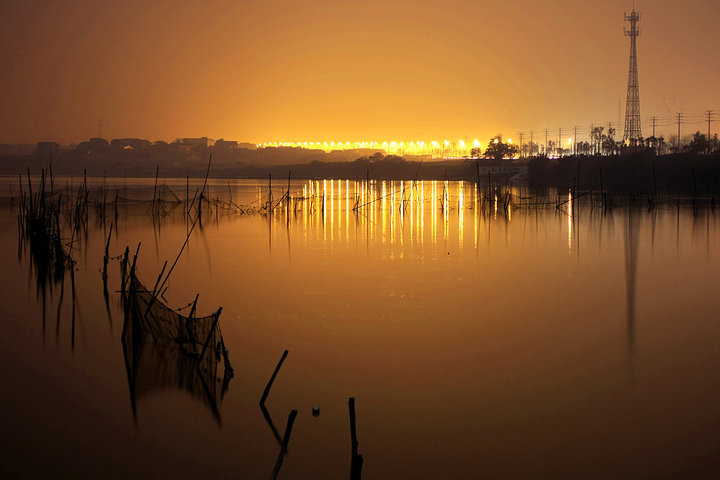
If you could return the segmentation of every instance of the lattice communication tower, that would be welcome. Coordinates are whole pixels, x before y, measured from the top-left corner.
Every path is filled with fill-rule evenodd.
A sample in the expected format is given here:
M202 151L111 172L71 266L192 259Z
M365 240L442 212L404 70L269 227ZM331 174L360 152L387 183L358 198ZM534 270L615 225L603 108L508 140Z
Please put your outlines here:
M630 37L630 45L631 43L628 81L625 120L624 135L623 140L627 146L638 146L642 137L641 128L639 91L636 40L640 33L637 24L640 21L641 15L633 9L630 15L624 14L625 21L630 22L630 29L624 29L625 35Z

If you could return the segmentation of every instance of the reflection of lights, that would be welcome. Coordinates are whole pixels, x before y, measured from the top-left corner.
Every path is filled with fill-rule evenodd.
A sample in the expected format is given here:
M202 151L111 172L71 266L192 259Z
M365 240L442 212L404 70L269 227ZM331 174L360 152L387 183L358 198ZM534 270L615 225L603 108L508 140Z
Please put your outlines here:
M391 181L391 187L390 185L391 191L391 208L394 212L395 196L395 190L394 181L395 180Z
M458 207L461 212L463 208L464 192L464 182L460 180L459 184L458 201Z
M463 231L464 227L464 210L463 206L464 196L464 182L460 180L459 187L458 209L459 213L458 222L459 247L461 248L463 247L464 233Z
M573 191L569 190L568 197L568 246L569 252L567 253L572 253L572 242L573 226L572 222L573 218L572 192Z

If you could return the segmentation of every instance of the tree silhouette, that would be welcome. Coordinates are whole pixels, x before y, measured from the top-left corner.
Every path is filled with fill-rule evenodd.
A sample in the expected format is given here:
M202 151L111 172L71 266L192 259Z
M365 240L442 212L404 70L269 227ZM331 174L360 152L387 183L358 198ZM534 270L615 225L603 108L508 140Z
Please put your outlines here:
M602 147L601 149L604 135L603 136L604 127L594 127L591 133L592 149L592 153L597 155L601 153Z
M707 136L699 131L697 131L693 136L689 144L687 145L686 150L694 154L709 154L711 151L711 141L707 137Z
M519 148L515 145L508 142L508 143L503 142L502 135L497 136L492 138L491 139L485 151L484 156L498 160L505 158L512 157L519 153Z

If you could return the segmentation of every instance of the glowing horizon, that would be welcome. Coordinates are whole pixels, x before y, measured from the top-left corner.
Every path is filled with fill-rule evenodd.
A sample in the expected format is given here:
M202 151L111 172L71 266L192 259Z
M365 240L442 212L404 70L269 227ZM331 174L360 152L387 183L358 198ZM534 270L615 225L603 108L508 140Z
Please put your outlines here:
M441 4L411 5L404 0L328 2L311 0L300 5L289 0L248 3L214 0L170 8L166 2L133 0L105 2L50 0L43 2L11 2L2 8L5 28L0 31L0 58L7 67L0 91L0 143L30 143L53 140L65 145L93 138L144 138L171 141L176 138L205 136L255 143L311 141L415 141L484 142L499 132L518 143L520 131L540 144L546 127L552 138L577 126L579 140L587 137L590 125L613 123L621 131L627 83L628 44L622 28L629 1L611 0L600 5L560 0L551 7L527 0L510 0L502 3L455 0ZM686 131L705 128L699 114L710 108L720 112L720 92L710 87L720 75L717 48L720 35L714 20L720 16L720 3L703 1L703 9L661 0L636 2L644 17L638 52L643 133L647 138L651 116L658 115L658 134L672 135L674 113L688 112ZM514 15L489 15L509 8ZM693 35L687 35L686 26L693 25Z

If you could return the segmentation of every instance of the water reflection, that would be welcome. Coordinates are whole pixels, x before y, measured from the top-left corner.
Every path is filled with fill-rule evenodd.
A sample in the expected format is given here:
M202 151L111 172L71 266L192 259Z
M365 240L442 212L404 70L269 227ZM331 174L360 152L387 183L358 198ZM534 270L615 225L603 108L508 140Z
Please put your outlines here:
M628 208L626 212L624 244L625 258L626 298L628 350L631 358L635 355L635 320L636 286L638 257L639 235L639 222L640 224L639 212L632 208Z
M232 313L225 332L227 340L244 345L243 389L223 397L223 371L196 367L175 345L155 342L139 318L127 319L121 342L107 334L107 322L87 322L91 342L106 341L108 354L92 357L92 365L123 397L127 375L133 412L150 392L174 390L197 399L218 421L222 410L225 428L218 433L210 414L191 419L197 430L152 431L158 445L143 444L149 458L175 439L190 451L206 433L220 440L190 452L216 466L222 457L236 459L218 478L245 466L266 478L274 462L282 478L309 475L346 476L359 474L363 453L379 478L419 478L430 472L457 476L456 459L461 457L465 474L503 478L592 476L600 471L609 477L658 472L658 451L678 464L697 457L719 429L717 421L695 412L711 411L719 395L707 385L717 367L717 302L711 292L717 276L717 224L714 213L677 213L683 224L676 229L674 209L653 211L653 244L657 258L650 257L649 217L640 209L592 210L586 199L559 193L546 209L518 205L518 190L481 192L470 182L331 180L293 183L289 202L272 212L241 216L210 212L202 238L192 235L193 250L172 288L210 293ZM274 417L267 423L255 403L271 366L257 361L258 356L277 351L279 344L299 353L270 408ZM337 399L358 395L362 446L358 452L351 413L351 443L346 442L347 417L337 415ZM120 217L120 236L153 241L149 219ZM83 293L94 287L99 301L87 304L93 319L103 314L98 275L78 276ZM186 229L167 217L157 245L162 254ZM95 274L108 236L94 231L97 245L81 268ZM75 432L84 442L99 433L122 438L123 422L107 422L100 432ZM627 389L627 364L616 359L629 350L641 381ZM89 387L82 397L100 409L118 408ZM211 272L198 242L205 244L220 259ZM20 344L24 364L35 366L37 349ZM293 406L298 411L291 455L287 451ZM293 242L293 258L271 245L286 239ZM607 467L607 451L617 458L631 451L625 464ZM319 465L311 455L330 455L342 465ZM127 371L113 377L113 365L123 353ZM247 196L267 204L268 191L258 194L253 187ZM310 405L323 405L322 418L310 419ZM478 447L467 439L480 439L486 458L473 457ZM559 448L569 453L556 464L547 464ZM114 446L129 459L131 440ZM65 370L72 373L83 356L77 353ZM642 330L644 314L653 319L653 330ZM424 455L429 444L437 445L437 457ZM636 292L657 291L652 303ZM526 441L517 444L516 428L521 428ZM119 418L128 415L126 402L121 402ZM521 456L528 469L515 468ZM635 350L636 338L643 339L643 348ZM637 275L641 255L645 274ZM9 430L14 438L26 426ZM676 289L677 280L693 288ZM92 461L108 462L101 453ZM30 427L49 429L38 421ZM678 323L678 311L688 319ZM659 390L667 401L657 402Z
M496 189L492 203L480 201L481 197L477 184L463 181L403 181L355 181L347 179L324 179L321 184L314 180L295 186L294 206L274 213L273 218L279 215L283 218L274 221L283 221L290 230L294 221L302 225L302 242L309 243L317 242L317 234L321 233L322 242L334 249L342 245L350 245L351 238L366 240L368 247L375 243L401 249L409 241L412 246L422 246L428 241L428 246L439 246L449 251L456 247L461 249L465 248L465 235L473 234L473 246L477 248L480 231L489 228L490 222L500 219L506 223L513 221L514 210L513 199L521 197L518 189L509 189L498 195L501 190ZM468 215L473 215L470 232L466 221ZM486 205L492 206L492 216L487 215ZM426 216L430 222L426 226ZM509 232L506 227L506 240Z

